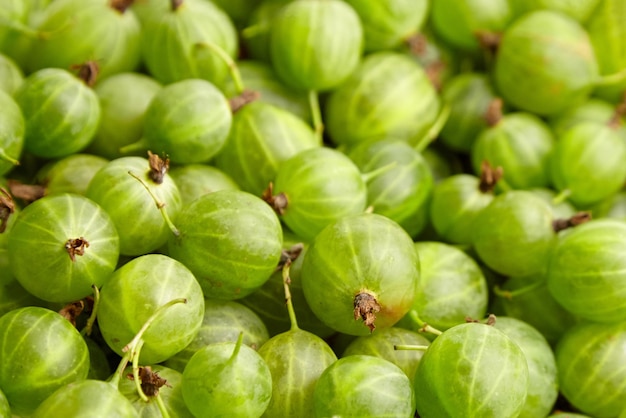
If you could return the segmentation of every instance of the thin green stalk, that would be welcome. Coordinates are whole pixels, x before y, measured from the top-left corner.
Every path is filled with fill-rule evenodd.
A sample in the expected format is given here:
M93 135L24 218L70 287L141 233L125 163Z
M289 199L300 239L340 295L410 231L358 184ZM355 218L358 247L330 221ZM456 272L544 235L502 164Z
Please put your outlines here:
M446 104L447 105L443 105L436 119L433 124L421 139L417 141L414 147L415 150L421 153L435 140L443 128L449 117L450 113L450 106Z
M626 69L622 69L616 73L599 77L595 84L596 87L600 87L616 85L626 81Z
M494 286L493 290L495 295L510 300L517 297L534 290L544 285L544 281L539 280L532 283L526 286L513 290L507 290L503 289L498 285Z
M139 375L139 363L140 353L144 343L144 339L138 339L137 343L133 349L133 354L131 354L132 360L132 366L133 380L138 394L141 399L145 402L149 402L149 399L141 387L141 379Z
M312 117L313 126L315 134L318 139L320 145L323 144L323 136L324 126L321 114L321 110L319 102L319 97L317 91L311 90L308 95L310 109Z
M148 140L144 137L142 137L142 138L135 142L124 146L120 148L119 147L119 152L123 154L131 153L132 152L143 151L147 150L149 146Z
M91 335L92 330L96 319L99 307L100 299L100 295L98 287L94 284L90 287L92 287L94 295L94 302L91 314L87 321L85 326L81 331L81 335L87 335L87 336Z
M235 346L232 354L228 361L229 362L233 361L237 356L243 343L244 332L240 332Z
M427 350L429 346L425 345L418 345L400 344L396 344L398 345L394 345L394 350L400 350L421 351L425 351Z
M0 159L4 160L14 165L20 165L20 164L19 160L15 159L16 158L11 157L6 153L4 149L0 148Z
M441 335L443 332L429 325L420 319L417 312L415 310L411 310L409 313L409 317L413 322L419 326L419 332L427 332L436 335Z
M221 47L214 43L206 41L195 45L200 48L205 48L216 54L227 66L232 79L236 88L237 94L242 94L245 89L243 81L240 72L236 63L234 59Z
M568 199L571 194L571 189L564 189L552 199L552 203L553 205L557 205L562 203L567 199Z
M291 280L289 274L291 263L291 259L287 259L283 267L282 271L282 275L285 295L285 299L287 306L289 316L291 325L291 330L297 330L299 329L293 305L292 298L289 286Z
M130 175L140 182L151 196L157 208L161 213L164 220L175 237L180 237L180 232L171 220L165 209L166 203L159 201L156 196L150 188L139 176L135 175L132 171L128 171L129 176Z
M169 412L168 412L163 400L159 392L155 397L158 406L162 416L162 418L170 418Z

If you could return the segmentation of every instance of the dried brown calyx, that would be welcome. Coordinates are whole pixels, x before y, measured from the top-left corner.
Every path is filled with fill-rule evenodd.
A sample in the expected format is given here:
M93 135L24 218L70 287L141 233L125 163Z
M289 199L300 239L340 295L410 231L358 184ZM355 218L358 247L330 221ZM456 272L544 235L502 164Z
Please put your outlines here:
M244 90L241 94L230 99L229 100L231 111L234 114L246 105L256 100L261 96L260 92L251 90Z
M496 324L496 315L494 314L489 314L487 319L484 322L486 325L493 326ZM466 317L465 320L466 323L483 323L483 321L469 317Z
M271 181L268 186L264 191L261 198L271 206L278 215L283 215L285 210L288 206L288 201L287 197L284 193L280 193L276 195L273 194L273 184Z
M171 0L171 10L175 11L176 10L184 3L184 0Z
M11 195L7 190L0 186L0 233L2 233L6 230L10 216L15 212L15 205Z
M503 168L500 166L494 168L486 159L481 164L481 172L479 184L479 190L484 193L491 193L494 191L495 187L498 182L503 176Z
M169 170L170 160L164 153L163 157L159 157L158 155L148 151L149 163L150 169L149 176L151 180L158 184L162 184L165 176Z
M80 256L84 255L85 249L89 246L89 242L85 238L81 237L79 238L68 239L65 244L65 248L68 253L71 260L73 263L76 259L76 256Z
M357 320L360 318L363 320L365 325L369 328L371 333L375 328L376 315L381 309L381 307L375 296L370 292L366 290L362 290L354 297L354 319Z
M23 200L25 202L29 203L39 199L45 196L46 192L45 186L39 185L35 185L25 184L17 180L9 179L7 183L9 188L10 192L14 198Z
M501 120L503 116L503 100L500 98L494 98L490 103L485 113L484 118L487 123L490 127L497 125Z
M141 382L140 386L145 395L149 397L155 397L158 395L160 387L166 386L171 387L167 382L167 380L159 376L157 372L153 371L150 366L146 366L142 367L139 367L139 378ZM128 379L134 380L133 373L127 375Z
M127 9L131 7L134 2L134 0L111 0L109 4L111 8L112 8L120 12L120 13L124 13Z
M82 80L87 86L92 87L94 86L97 80L100 70L98 62L92 60L84 63L71 66L70 68L77 71L78 78Z
M502 34L497 32L493 32L484 30L480 30L475 32L475 36L479 43L482 48L488 51L494 56L497 52L497 51L501 42Z
M617 129L621 127L623 123L623 119L626 115L626 92L624 92L621 102L616 106L615 110L611 119L609 121L607 125L613 129Z
M566 229L580 225L589 221L592 219L591 212L586 211L582 211L573 215L572 217L564 219L555 219L552 224L553 228L555 232L559 232Z
M302 252L304 247L303 243L296 243L291 248L282 250L279 262L277 266L276 271L280 271L284 268L287 263L291 263L297 259Z
M76 328L77 317L82 313L85 308L85 302L82 300L78 300L80 301L70 302L57 312L66 319Z
M408 46L410 53L415 56L420 58L421 61L427 76L435 88L439 91L442 89L443 85L442 74L446 68L446 64L443 60L439 59L434 60L427 58L429 54L429 42L426 36L419 33L415 33L406 38L405 42ZM425 57L424 60L420 57Z

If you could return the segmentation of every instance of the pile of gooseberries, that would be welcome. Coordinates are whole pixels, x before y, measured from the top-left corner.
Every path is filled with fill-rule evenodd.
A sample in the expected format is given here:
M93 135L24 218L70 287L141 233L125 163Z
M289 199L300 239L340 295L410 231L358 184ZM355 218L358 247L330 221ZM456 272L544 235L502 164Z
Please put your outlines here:
M626 2L620 0L5 0L0 9L0 417L345 417L626 418L626 112Z

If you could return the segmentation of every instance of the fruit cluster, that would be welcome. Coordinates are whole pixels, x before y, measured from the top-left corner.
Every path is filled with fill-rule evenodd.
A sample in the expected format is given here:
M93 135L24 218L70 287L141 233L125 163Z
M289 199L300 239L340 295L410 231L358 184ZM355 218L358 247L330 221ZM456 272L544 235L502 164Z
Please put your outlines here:
M563 417L626 418L626 134L626 1L616 0L4 0L0 13L0 417L138 417Z

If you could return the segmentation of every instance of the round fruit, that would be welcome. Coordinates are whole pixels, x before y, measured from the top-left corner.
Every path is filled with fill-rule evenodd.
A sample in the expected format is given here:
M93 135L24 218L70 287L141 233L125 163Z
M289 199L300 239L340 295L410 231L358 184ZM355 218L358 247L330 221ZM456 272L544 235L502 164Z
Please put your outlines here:
M168 172L176 184L180 192L183 205L186 205L203 195L220 190L239 190L240 186L227 174L219 169L210 165L204 164L185 164L187 165L175 166Z
M302 284L305 297L312 310L321 321L337 331L352 335L367 335L377 327L384 328L394 326L409 310L414 300L419 278L419 260L412 239L398 224L381 215L373 214L362 214L343 218L327 226L314 239L304 257L302 269Z
M19 162L24 144L25 126L24 118L21 109L13 98L7 93L0 91L0 108L2 108L0 115L0 177L13 169Z

